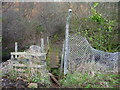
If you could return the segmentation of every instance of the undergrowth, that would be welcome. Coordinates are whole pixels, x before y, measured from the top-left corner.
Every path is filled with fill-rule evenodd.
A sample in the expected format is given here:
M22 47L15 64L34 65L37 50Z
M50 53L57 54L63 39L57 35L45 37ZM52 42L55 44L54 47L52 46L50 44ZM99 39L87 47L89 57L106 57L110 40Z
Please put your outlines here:
M93 62L90 62L86 63L80 64L82 65L78 67L74 73L68 73L64 78L60 80L60 82L62 86L62 87L71 88L118 88L120 84L120 78L119 80L120 75L118 73L117 68L115 68L112 70L105 69L105 67L104 66L100 66L101 64Z
M93 76L89 75L89 73L87 73L87 72L83 74L79 72L75 72L74 74L67 74L67 76L63 78L60 82L62 85L62 87L77 88L118 88L120 84L119 80L120 81L119 79L118 79L120 75L111 73L107 74L107 73L105 74L101 73L97 73Z

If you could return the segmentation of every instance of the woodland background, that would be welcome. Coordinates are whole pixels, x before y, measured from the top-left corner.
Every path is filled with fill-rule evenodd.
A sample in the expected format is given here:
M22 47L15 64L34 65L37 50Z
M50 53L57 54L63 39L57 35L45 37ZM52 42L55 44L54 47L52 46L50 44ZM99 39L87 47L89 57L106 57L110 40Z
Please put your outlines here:
M66 19L68 12L68 8L72 8L73 12L71 13L73 13L70 26L70 32L75 32L79 33L87 38L87 39L94 48L105 51L111 52L115 52L120 50L119 45L120 47L119 41L118 34L119 36L118 28L118 24L119 20L118 17L118 3L111 3L107 2L103 3L83 3L79 2L75 3L69 3L61 2L57 3L47 2L42 3L42 2L38 3L34 2L24 2L26 3L18 2L14 2L16 3L10 2L6 2L2 3L2 18L0 19L2 22L2 57L3 61L5 61L10 58L10 52L14 51L14 42L18 42L19 47L19 51L21 51L27 49L30 45L35 44L40 45L40 39L41 37L45 38L48 36L50 37L51 47L52 50L53 48L55 52L51 54L56 55L56 51L58 53L60 52L62 47L62 43L65 37L65 29Z

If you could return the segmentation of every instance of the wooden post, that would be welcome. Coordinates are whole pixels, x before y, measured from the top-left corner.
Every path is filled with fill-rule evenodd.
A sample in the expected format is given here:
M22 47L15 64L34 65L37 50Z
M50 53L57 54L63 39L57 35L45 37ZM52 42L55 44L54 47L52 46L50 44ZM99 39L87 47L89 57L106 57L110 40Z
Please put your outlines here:
M66 25L66 29L65 42L65 50L64 63L64 75L68 73L68 63L66 62L68 62L69 48L69 24L72 11L72 9L69 9L68 11L68 15Z
M11 59L15 58L14 57L11 53Z
M18 46L16 41L15 43L15 52L19 51L18 50ZM17 55L15 55L15 58L17 58Z
M44 52L44 40L45 39L41 38L41 50L43 54Z

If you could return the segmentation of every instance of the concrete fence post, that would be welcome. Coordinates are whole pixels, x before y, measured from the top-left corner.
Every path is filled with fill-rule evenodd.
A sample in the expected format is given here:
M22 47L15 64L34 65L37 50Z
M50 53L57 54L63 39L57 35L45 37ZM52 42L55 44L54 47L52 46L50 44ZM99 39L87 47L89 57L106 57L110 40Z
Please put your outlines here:
M69 56L68 58L69 54L69 27L70 19L72 11L72 9L69 9L68 11L68 15L66 23L66 27L65 40L65 50L64 63L64 75L68 73L68 60Z

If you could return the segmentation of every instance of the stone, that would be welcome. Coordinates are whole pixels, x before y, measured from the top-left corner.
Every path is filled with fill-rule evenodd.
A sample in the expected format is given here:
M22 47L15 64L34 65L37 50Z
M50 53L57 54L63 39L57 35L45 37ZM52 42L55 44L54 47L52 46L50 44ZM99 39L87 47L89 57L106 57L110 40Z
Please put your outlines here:
M38 87L37 83L29 83L28 88L37 88Z
M36 45L31 45L29 49L31 52L36 52L40 53L41 51L41 47Z

